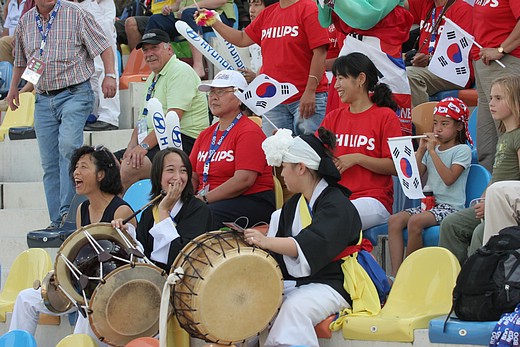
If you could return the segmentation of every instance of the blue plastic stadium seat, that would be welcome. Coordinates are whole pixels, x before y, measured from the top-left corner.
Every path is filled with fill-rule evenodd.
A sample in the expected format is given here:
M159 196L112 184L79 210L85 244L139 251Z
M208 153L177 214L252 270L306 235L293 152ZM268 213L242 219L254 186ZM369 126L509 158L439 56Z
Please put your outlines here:
M131 207L135 212L141 208L149 202L149 196L151 189L151 183L150 179L143 179L131 185L125 193L123 198ZM139 221L141 216L142 212L136 216L137 221Z
M496 321L488 322L478 322L462 321L456 318L450 318L446 324L446 330L443 332L446 315L430 320L429 327L429 339L431 343L456 344L460 344L483 345L488 346L493 329L497 323Z
M491 178L489 171L479 164L471 164L466 186L466 202L465 206L469 207L471 200L480 197L486 188ZM423 230L423 245L426 247L436 246L438 245L440 230L440 226L436 225ZM405 243L407 243L408 237L407 228L403 232L403 238Z
M459 90L448 90L444 91L441 91L429 97L429 101L440 101L445 98L450 97L458 97L459 93Z
M378 242L378 236L381 235L387 235L388 233L388 225L389 224L386 223L375 226L363 231L363 238L367 239L371 242L373 246L376 246Z
M24 330L13 330L0 336L0 347L35 347L37 346L35 338L28 332Z

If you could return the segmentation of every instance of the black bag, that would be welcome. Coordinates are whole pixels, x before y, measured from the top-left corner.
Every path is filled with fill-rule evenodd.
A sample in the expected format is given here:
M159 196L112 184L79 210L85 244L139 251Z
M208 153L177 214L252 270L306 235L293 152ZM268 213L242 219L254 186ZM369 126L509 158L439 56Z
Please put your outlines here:
M478 250L466 260L461 269L453 293L453 309L459 319L471 321L491 321L498 320L503 313L513 312L516 306L520 301L520 226L514 226L502 229L498 235L491 237L487 244Z

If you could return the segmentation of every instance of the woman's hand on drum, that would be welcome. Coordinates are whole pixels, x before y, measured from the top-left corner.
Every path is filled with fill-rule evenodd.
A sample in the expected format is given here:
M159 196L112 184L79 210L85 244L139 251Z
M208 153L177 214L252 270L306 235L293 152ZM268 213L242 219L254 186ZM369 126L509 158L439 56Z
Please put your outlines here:
M181 180L177 180L172 183L169 183L168 190L167 188L167 193L164 197L159 204L159 216L160 220L170 217L170 212L173 208L176 202L180 199L183 188Z
M266 242L268 238L261 232L255 229L245 229L244 234L244 236L245 242L252 246L256 246L266 250L267 246L267 242Z
M123 220L122 218L118 218L111 221L111 223L113 228L120 229L126 231L128 231L128 224L123 224Z

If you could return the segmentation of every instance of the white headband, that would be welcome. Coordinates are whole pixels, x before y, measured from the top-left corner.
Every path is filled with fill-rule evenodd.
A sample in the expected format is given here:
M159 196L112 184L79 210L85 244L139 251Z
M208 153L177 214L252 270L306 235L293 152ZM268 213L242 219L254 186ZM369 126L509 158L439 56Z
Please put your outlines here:
M275 135L269 137L262 143L262 147L266 156L266 159L269 165L274 166L280 166L282 162L291 163L304 163L309 168L317 171L320 165L321 158L308 143L299 137L293 138L291 130L285 129L279 129Z

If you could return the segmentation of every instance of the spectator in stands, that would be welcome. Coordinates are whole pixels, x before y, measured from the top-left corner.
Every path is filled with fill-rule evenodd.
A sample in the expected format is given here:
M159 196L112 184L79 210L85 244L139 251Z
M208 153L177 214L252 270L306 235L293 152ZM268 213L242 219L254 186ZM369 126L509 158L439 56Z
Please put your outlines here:
M226 40L240 47L246 47L255 43L260 45L263 61L260 73L264 73L280 82L289 82L296 86L298 93L274 108L265 114L278 128L292 129L294 135L311 134L316 131L325 114L328 83L325 73L325 61L329 40L327 30L319 25L318 21L316 4L308 0L281 0L278 4L268 7L243 31L234 30L217 21L213 26ZM262 122L264 133L269 136L275 128L268 122ZM282 34L281 27L286 29Z
M95 72L90 80L95 97L93 115L97 117L97 121L90 123L85 126L84 130L91 131L114 130L118 129L120 112L119 89L117 86L115 97L111 98L107 98L103 97L102 86L103 77L106 76L100 56L94 58ZM116 11L115 7L114 0L101 0L97 1L78 1L79 6L93 15L97 22L101 27L112 48L115 58L116 56L116 36L114 24ZM117 59L114 60L114 74L108 74L108 77L115 79L118 87L119 75Z
M479 159L479 163L491 171L494 161L498 134L497 125L490 111L489 102L491 101L490 92L491 84L494 79L502 75L520 74L520 2L513 0L490 1L476 0L473 9L473 33L475 40L483 47L480 51L478 57L473 63L478 94L477 133L477 151ZM503 68L492 60L499 60L506 66Z
M181 250L189 241L202 234L211 230L211 213L206 204L194 197L194 191L192 183L192 168L188 156L180 149L168 148L159 152L154 158L151 171L152 188L150 194L150 199L158 196L162 191L166 192L165 197L143 211L137 230L130 230L131 235L136 233L137 240L143 245L144 254L158 266L169 272L173 262ZM117 219L111 222L114 227L126 229L134 229L133 225L123 224L121 219Z
M251 57L251 69L247 68L243 69L239 69L242 73L248 83L249 83L256 77L259 72L262 65L262 58L261 47L256 43L249 46L249 50ZM249 0L249 12L250 20L252 21L267 7L275 3L279 2L279 0Z
M335 163L342 176L339 183L349 189L352 193L350 199L357 209L362 221L364 229L387 222L392 211L393 195L393 184L392 175L396 175L395 169L387 142L387 138L401 136L399 120L395 115L396 104L388 87L382 83L378 83L378 71L373 62L365 55L361 53L352 53L341 57L335 61L332 70L336 79L335 87L342 102L349 105L335 110L327 114L321 125L336 134L338 140L335 152L336 159Z
M114 219L119 218L123 219L129 217L133 212L130 206L118 196L122 193L122 188L118 165L112 153L102 146L93 147L83 146L73 152L69 170L70 178L74 182L77 194L86 196L87 200L82 203L77 211L76 223L78 228L94 223L105 222L110 222ZM57 315L46 307L42 299L41 289L30 288L21 291L16 300L9 330L23 329L34 335L36 331L40 313L52 315ZM88 320L79 314L74 333L87 333L97 339L89 327ZM70 310L58 315L64 315L77 310L76 306ZM136 221L134 217L128 222L135 227ZM100 347L107 345L100 343Z
M491 183L507 180L520 180L520 76L509 76L496 79L491 86L491 100L489 104L493 119L499 122L501 135L497 143L495 161L493 168ZM484 222L485 200L481 199L473 206L462 210L448 216L441 222L439 245L448 249L456 256L461 264L483 244ZM496 209L496 206L489 206ZM486 195L485 191L482 198Z
M18 86L22 76L34 84L36 92L34 119L41 161L44 173L43 180L49 214L51 222L50 230L59 227L68 211L74 192L72 185L67 175L72 152L83 144L83 128L86 120L91 112L94 99L89 80L94 72L94 57L101 54L106 74L114 74L114 54L101 29L90 13L81 10L77 5L67 1L47 0L35 0L36 6L21 17L15 32L15 60L13 75L7 99L12 110L19 106L19 95ZM115 79L105 76L103 83L103 95L109 98L115 95L117 87ZM49 30L44 31L47 26L51 26Z
M199 91L208 92L210 109L213 115L218 118L218 122L202 132L195 142L190 158L194 170L193 177L194 186L198 193L197 197L207 203L213 215L213 228L218 229L223 226L222 222L231 222L245 217L244 223L239 223L245 227L254 225L260 222L268 222L275 207L272 172L261 152L261 144L265 137L258 125L242 114L241 101L233 94L237 90L244 90L247 86L247 82L239 71L225 70L218 73L212 83L200 84Z
M453 21L468 33L472 34L472 9L470 5L463 0L406 0L405 4L414 18L414 23L420 25L420 35L418 39L418 49L411 61L412 66L407 67L407 74L410 85L412 98L412 106L416 106L422 103L429 101L429 97L440 91L458 89L469 88L473 83L473 69L470 67L470 77L466 86L462 87L456 84L441 78L429 71L427 67L433 55L445 22L443 18L445 16ZM472 49L472 54L478 53Z
M501 230L507 227L520 225L520 181L516 180L517 181L503 181L491 184L486 190L485 219L483 242L482 245L486 244L490 237L497 234Z
M464 208L465 201L466 183L471 162L471 148L465 143L471 140L468 129L469 112L467 106L460 99L449 97L438 102L433 113L434 132L428 132L426 138L420 139L420 143L415 155L421 177L427 174L427 181L425 185L430 187L434 191L435 205L424 208L424 206L409 208L390 216L388 223L388 236L391 262L392 266L391 279L393 281L397 272L403 261L404 246L403 237L403 229L407 228L408 234L408 241L406 247L406 256L423 247L422 234L425 228L439 224L448 215Z
M133 183L145 178L149 178L153 158L159 150L158 142L153 128L153 114L148 112L147 101L154 96L162 103L164 115L171 111L175 111L179 117L183 150L187 153L191 152L195 140L201 131L207 128L209 124L208 109L206 96L197 89L201 81L192 68L187 64L177 59L173 52L168 34L161 30L155 29L146 33L136 48L143 50L144 59L152 71L145 84L146 93L143 97L143 104L137 124L134 129L126 149L117 152L116 156L121 160L121 175L124 191Z
M346 35L344 41L340 43L340 56L346 55L353 52L360 52L368 56L376 65L377 69L382 72L381 82L388 85L398 106L395 112L399 118L403 135L411 135L412 131L411 110L411 96L402 58L401 46L408 38L413 19L410 13L397 1L381 1L376 4L370 0L355 0L341 1L325 0L322 4L320 0L318 7L320 24L327 29L332 23L339 33ZM331 92L327 105L327 114L340 106L346 106Z
M330 149L334 148L336 140L332 133L320 128L318 138L313 135L303 135L293 139L287 129L282 129L262 143L268 162L274 166L282 166L282 173L290 190L295 194L282 208L274 213L270 222L268 236L254 229L245 229L244 238L250 244L268 251L274 256L280 266L284 280L284 300L266 339L265 346L290 346L301 345L317 347L319 343L314 327L319 322L343 309L352 307L352 299L345 289L344 284L343 262L340 255L347 247L356 245L360 237L361 223L358 213L348 198L349 190L338 184L340 174L334 166Z
M151 16L147 24L146 31L154 29L160 29L168 33L172 42L179 34L175 27L176 21L181 20L185 22L195 31L200 34L211 31L211 28L198 26L195 22L194 18L194 14L197 10L198 6L216 10L219 14L223 24L231 27L238 18L235 18L235 14L233 6L233 0L197 0L197 5L194 4L193 0L178 0L174 4L163 6L161 14L155 14ZM193 61L193 68L201 78L206 75L203 64L203 60L202 53L190 44Z

